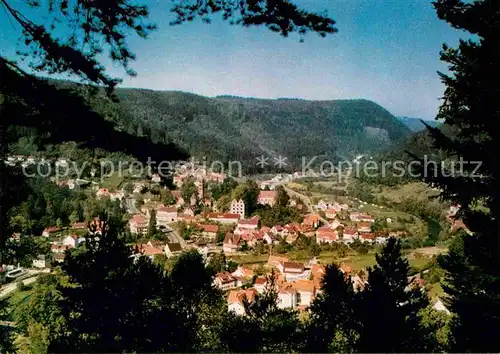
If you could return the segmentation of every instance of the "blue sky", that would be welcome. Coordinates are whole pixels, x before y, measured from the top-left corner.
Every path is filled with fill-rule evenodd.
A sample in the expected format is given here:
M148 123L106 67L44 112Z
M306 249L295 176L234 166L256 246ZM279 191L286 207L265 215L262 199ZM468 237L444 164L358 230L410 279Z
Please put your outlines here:
M305 36L305 43L300 43L297 35L284 38L263 28L244 28L228 25L216 17L210 25L197 21L179 26L168 26L172 17L168 12L170 0L150 0L151 20L159 26L147 41L136 38L130 40L131 49L137 54L137 61L132 65L139 75L134 78L124 77L123 86L165 90L181 90L209 96L224 94L269 98L284 97L298 97L308 99L336 99L363 98L375 101L394 114L431 119L435 117L443 87L435 71L447 69L439 60L438 54L443 42L454 45L463 34L454 30L437 18L430 1L424 0L297 0L296 3L307 9L320 11L325 10L336 20L339 32L323 38L311 33ZM111 74L123 77L125 73L105 60ZM0 28L5 30L5 34L12 29L0 11ZM0 40L0 47L5 48L5 40Z

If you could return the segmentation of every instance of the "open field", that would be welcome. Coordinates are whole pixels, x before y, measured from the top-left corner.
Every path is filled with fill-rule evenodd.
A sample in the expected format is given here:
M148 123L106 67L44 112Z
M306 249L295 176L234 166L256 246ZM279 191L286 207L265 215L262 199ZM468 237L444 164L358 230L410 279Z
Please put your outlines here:
M317 258L318 261L323 264L328 264L334 262L339 263L343 263L351 267L354 272L375 265L375 251L370 251L368 254L364 255L353 254L340 258L336 252L330 251L323 251ZM425 269L431 260L431 256L446 249L435 247L430 247L429 251L425 248L419 249L419 253L428 256L415 257L413 250L404 252L408 256L408 260L411 267L415 269ZM254 254L247 254L249 255L227 256L227 258L239 264L243 264L248 266L267 263L269 255L265 254L256 255ZM308 262L311 258L306 250L288 252L288 253L279 256L285 256L292 260L303 262Z
M438 196L440 193L440 191L432 189L428 185L419 182L415 182L397 186L391 187L380 186L375 194L377 194L397 203L410 196L420 199L428 200L430 198Z

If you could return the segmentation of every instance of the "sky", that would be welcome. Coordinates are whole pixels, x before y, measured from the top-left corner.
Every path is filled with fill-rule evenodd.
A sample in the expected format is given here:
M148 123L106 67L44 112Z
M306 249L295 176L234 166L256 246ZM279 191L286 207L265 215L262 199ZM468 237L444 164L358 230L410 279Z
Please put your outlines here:
M435 117L444 88L437 75L437 71L446 71L446 66L438 60L442 43L456 45L460 37L465 38L466 34L453 29L437 17L430 1L422 0L295 0L296 4L308 10L326 11L337 23L338 32L323 38L309 32L300 44L298 34L285 38L262 27L243 28L224 23L217 14L210 25L197 21L177 26L168 25L173 16L168 12L171 0L144 0L151 10L150 18L159 28L146 40L131 36L129 42L138 59L131 65L138 73L137 77L128 77L107 58L102 59L110 74L125 78L121 86L165 90L177 90L196 93L206 96L230 95L266 98L288 97L319 100L364 98L375 101L395 115L431 119ZM11 41L5 41L13 27L4 18L5 14L0 11L0 27L6 37L0 36L0 48L11 49Z

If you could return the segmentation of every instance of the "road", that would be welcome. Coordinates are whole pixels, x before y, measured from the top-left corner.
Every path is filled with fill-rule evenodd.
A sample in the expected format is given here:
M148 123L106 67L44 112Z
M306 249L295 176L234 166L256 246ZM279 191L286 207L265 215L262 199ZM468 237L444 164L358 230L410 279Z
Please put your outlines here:
M186 243L184 239L180 236L176 230L169 226L167 226L168 237L171 242L174 243L179 243L183 249L186 248Z
M171 243L179 243L183 249L186 247L186 243L184 239L178 234L176 230L168 226L167 228L168 232L168 237ZM125 200L127 211L131 214L140 214L142 215L141 211L136 207L136 203L134 198L127 198Z
M289 188L284 185L282 185L285 190L289 196L297 198L301 200L306 207L308 211L308 212L317 214L315 210L309 197L308 196L297 192ZM329 224L328 220L325 219L318 214L319 217L321 221L324 225L328 225Z
M126 200L125 198L126 206L126 207L129 213L134 214L141 214L140 210L136 207L135 200L134 198L127 198Z
M15 280L14 282L4 285L0 290L0 298L3 298L9 295L14 291L17 289L17 283ZM34 283L40 273L44 273L44 271L40 270L28 270L30 277L23 280L24 285L28 285Z

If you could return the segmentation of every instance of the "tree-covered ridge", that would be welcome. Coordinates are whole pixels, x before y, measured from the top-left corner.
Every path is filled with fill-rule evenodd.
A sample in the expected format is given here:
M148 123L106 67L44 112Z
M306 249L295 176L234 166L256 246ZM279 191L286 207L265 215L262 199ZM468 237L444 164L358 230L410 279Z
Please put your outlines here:
M349 157L356 154L383 148L408 136L410 130L381 106L366 100L342 100L320 101L242 98L225 96L214 98L209 98L189 93L169 91L156 91L140 89L123 89L115 90L120 102L103 104L98 100L92 104L99 111L105 109L108 113L108 119L114 120L119 128L131 134L149 137L154 141L173 143L194 156L227 161L235 160L252 161L261 154L287 156L289 160L300 160L300 156L315 156L319 155Z

